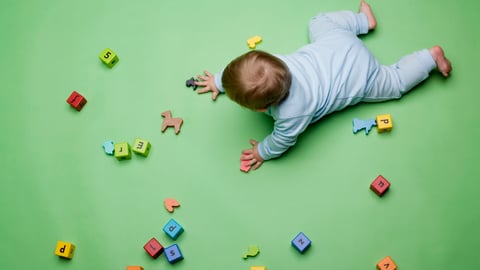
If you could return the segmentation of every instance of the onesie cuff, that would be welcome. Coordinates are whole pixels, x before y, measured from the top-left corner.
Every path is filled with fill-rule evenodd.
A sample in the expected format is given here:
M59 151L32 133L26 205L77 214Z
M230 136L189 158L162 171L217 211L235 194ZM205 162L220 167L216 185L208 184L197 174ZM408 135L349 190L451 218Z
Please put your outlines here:
M214 79L215 85L220 92L222 93L226 92L225 91L222 84L221 77L222 79L223 69L222 72L214 74Z
M359 14L358 12L357 20L359 29L357 29L359 35L360 34L366 34L369 32L368 19L366 15L366 14L360 12Z

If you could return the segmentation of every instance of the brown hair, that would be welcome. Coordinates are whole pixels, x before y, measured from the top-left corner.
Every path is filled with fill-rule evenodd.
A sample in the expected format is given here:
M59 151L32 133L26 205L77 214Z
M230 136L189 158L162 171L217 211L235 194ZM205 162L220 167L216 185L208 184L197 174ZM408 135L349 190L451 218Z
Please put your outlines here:
M238 57L228 64L223 72L222 79L223 86L228 97L242 106L254 110L265 109L273 105L277 105L287 97L291 83L291 75L289 69L283 61L276 57L268 53L257 50L253 50Z

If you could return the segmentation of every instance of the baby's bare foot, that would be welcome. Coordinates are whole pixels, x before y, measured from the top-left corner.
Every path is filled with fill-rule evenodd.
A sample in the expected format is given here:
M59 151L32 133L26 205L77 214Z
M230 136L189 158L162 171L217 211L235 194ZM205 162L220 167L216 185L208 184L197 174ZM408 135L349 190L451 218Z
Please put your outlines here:
M367 17L369 30L372 30L376 28L377 23L370 6L365 0L361 0L361 2L359 10L360 13L364 13Z
M436 64L437 68L444 77L448 77L450 72L452 71L452 68L451 63L445 56L443 49L439 46L433 46L430 50L430 52Z

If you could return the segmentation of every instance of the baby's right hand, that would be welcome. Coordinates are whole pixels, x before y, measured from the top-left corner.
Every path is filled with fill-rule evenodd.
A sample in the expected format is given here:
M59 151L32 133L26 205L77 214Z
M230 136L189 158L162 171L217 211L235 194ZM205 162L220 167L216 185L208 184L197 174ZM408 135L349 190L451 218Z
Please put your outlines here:
M203 75L197 75L198 78L202 80L202 81L195 82L196 85L200 86L204 87L196 92L199 94L204 94L202 93L212 92L212 99L215 100L220 93L215 84L214 77L214 75L209 72L205 70Z

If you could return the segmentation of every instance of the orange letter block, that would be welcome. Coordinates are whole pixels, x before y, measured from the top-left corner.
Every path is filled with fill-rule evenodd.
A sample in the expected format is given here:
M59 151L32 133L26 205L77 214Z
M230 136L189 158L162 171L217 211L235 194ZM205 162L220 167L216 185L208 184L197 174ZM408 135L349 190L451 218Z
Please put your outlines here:
M377 266L376 266L378 270L396 270L397 268L396 264L394 262L391 258L390 256L387 256L378 263L377 262Z

